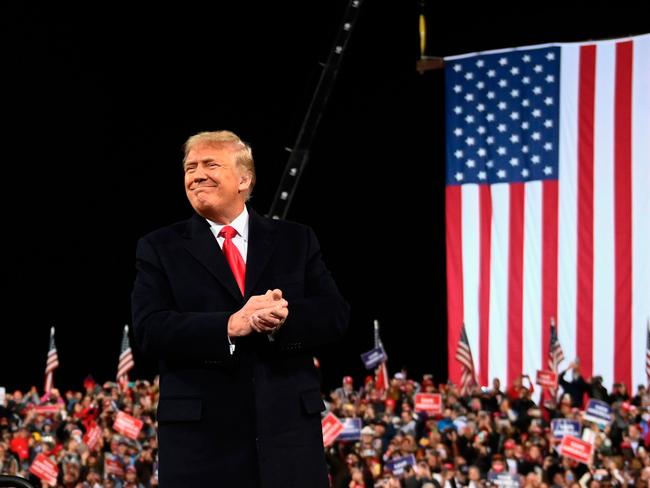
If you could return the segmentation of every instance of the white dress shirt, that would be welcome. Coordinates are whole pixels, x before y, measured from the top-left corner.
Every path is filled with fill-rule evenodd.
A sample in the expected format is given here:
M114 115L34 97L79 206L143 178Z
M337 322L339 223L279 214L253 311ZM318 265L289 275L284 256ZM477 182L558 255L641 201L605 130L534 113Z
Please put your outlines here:
M237 231L237 235L232 240L239 251L245 263L247 260L248 237L249 233L249 215L246 207L244 206L243 212L238 216L228 225L232 227ZM217 223L210 220L206 219L210 225L210 229L222 250L225 238L218 235L226 225Z

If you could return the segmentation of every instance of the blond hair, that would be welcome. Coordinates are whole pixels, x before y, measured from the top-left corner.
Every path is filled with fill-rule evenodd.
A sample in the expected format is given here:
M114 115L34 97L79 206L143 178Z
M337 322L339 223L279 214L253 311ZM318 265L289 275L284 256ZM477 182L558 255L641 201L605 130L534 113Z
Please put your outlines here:
M217 146L225 144L232 145L235 153L235 158L236 164L242 167L250 173L251 177L251 183L248 192L248 199L250 199L256 180L256 175L251 146L234 133L230 131L223 130L221 131L211 131L201 132L191 136L187 140L184 144L184 161L192 149L201 146Z

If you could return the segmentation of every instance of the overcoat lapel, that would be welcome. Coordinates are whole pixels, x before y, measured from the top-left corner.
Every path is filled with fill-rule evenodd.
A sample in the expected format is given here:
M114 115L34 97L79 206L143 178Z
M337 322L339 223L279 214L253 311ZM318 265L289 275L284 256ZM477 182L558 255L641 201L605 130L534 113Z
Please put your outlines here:
M186 248L190 254L214 275L217 279L230 293L239 302L243 302L243 297L228 263L206 220L197 214L190 219L186 235Z
M274 226L267 220L262 217L248 206L249 216L249 228L248 251L246 263L245 292L246 299L251 296L259 279L267 265L277 243L277 237Z

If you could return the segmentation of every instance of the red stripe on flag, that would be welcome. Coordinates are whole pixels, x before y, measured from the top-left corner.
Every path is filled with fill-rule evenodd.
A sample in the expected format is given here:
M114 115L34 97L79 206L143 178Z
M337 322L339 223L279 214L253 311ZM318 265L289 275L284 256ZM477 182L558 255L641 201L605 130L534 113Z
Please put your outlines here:
M491 194L491 190L489 185L480 185L479 193L480 211L480 265L479 288L479 373L480 375L478 379L480 385L489 386L488 370L489 360L489 320L490 284L491 240L492 205Z
M522 343L523 335L522 324L523 302L523 271L524 249L524 221L525 187L523 183L512 183L510 187L509 232L509 246L508 319L508 385L512 385L516 377L522 373Z
M455 185L448 185L445 190L446 194L446 248L447 270L448 318L448 351L455 351L459 340L463 322L463 280L462 249L462 199L461 186ZM451 381L458 385L461 378L461 368L453 353L448 353L448 376Z
M614 380L625 383L630 391L632 387L631 359L632 355L631 341L632 329L632 194L632 83L633 45L632 40L616 44L615 101L614 153L615 163L614 181L615 243L615 332L614 355Z
M542 206L542 295L542 365L549 356L550 330L551 317L557 319L558 239L558 180L547 180L543 182Z
M580 53L578 114L578 192L577 289L577 313L576 352L581 364L581 371L584 377L592 377L593 349L593 227L594 143L595 76L596 62L596 45L581 46Z

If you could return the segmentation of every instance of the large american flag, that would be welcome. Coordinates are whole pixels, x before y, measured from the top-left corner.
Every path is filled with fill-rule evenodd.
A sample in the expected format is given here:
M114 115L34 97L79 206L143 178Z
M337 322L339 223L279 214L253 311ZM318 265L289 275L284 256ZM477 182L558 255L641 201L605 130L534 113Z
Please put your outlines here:
M476 361L478 380L484 386L495 376L511 384L517 375L543 369L549 355L550 319L557 318L559 340L568 359L579 358L584 376L601 374L607 387L618 380L630 386L645 382L645 323L650 314L650 34L629 38L586 43L541 45L451 57L445 59L447 128L446 223L448 303L448 350L455 350L465 322L468 339ZM449 355L450 380L457 382L462 374L460 364Z
M123 390L127 390L129 379L128 373L134 366L134 361L128 335L128 325L125 325L123 332L121 347L121 352L119 358L117 372L117 381Z
M460 394L463 396L470 393L470 388L476 385L476 378L474 364L470 346L466 332L465 327L462 327L456 350L455 357L461 367L460 388Z
M650 386L650 319L648 319L647 336L646 340L645 353L645 374L648 381L648 386Z
M45 384L44 388L46 396L50 393L53 387L53 373L55 369L59 366L58 356L55 344L55 338L54 340L55 330L52 326L50 332L50 336L49 347L46 361L45 376Z

